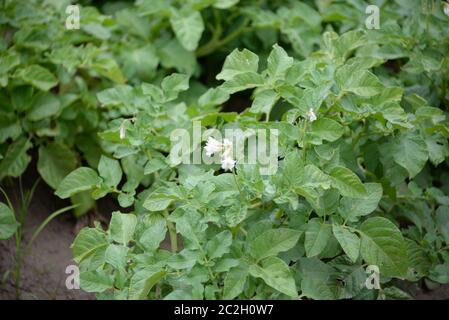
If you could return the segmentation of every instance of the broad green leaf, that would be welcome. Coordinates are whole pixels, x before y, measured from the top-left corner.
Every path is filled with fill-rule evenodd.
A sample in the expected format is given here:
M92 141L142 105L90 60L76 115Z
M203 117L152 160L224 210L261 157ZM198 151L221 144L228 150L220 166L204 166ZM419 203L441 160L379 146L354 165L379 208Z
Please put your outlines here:
M307 257L313 257L318 255L325 249L332 234L332 230L331 225L323 223L317 219L313 219L308 222L305 234L305 241L304 245L306 252Z
M204 23L201 15L199 11L183 12L175 11L173 15L170 19L171 26L179 41L187 51L194 51L198 46L198 44L204 30Z
M223 297L224 300L231 300L235 298L243 292L245 283L247 279L248 273L248 269L241 265L231 269L226 275L224 280Z
M357 65L346 65L337 70L336 75L336 81L341 91L345 92L349 92L353 93L362 97L371 97L380 93L381 93L383 87L380 81L375 75L370 72L366 70L360 70Z
M276 257L269 257L261 261L261 266L257 265L251 265L249 269L249 273L254 277L262 278L266 284L280 292L294 298L298 296L298 294L294 279L287 265L280 259Z
M283 79L287 70L293 65L293 58L289 57L283 48L275 44L267 60L267 71L269 76L273 82L279 79Z
M8 176L13 177L17 177L21 175L26 169L32 158L26 153L32 146L31 142L24 137L20 137L9 146L3 158L0 163L0 180Z
M39 65L32 65L20 70L19 75L25 82L29 83L37 88L41 90L46 91L57 85L58 82L56 77L47 69Z
M368 264L378 266L382 276L390 276L403 277L407 271L408 263L405 241L400 231L392 222L385 218L379 217L375 217L367 220L361 225L360 230L362 234L361 241L361 254L363 258Z
M312 144L321 145L323 140L330 141L332 142L338 140L342 136L344 132L344 127L335 121L329 118L320 118L315 121L311 123L311 127L310 131L307 135L308 141L309 139Z
M344 251L348 256L355 264L359 255L360 245L360 240L357 235L350 231L348 229L336 224L333 224L332 229L334 235L340 244Z
M250 112L257 113L263 113L269 115L271 111L271 110L280 97L274 90L270 89L266 90L260 91L258 91L255 96L255 98L250 109Z
M80 167L65 177L59 185L55 193L58 196L63 199L68 198L75 194L80 192L89 190L101 183L101 179L98 175L93 169L85 167Z
M129 249L129 248L121 245L111 244L107 247L107 248L105 252L105 261L117 269L124 269L126 265L127 261L127 256Z
M11 237L16 231L19 225L19 224L16 220L14 213L8 206L3 203L0 203L0 240L5 240Z
M301 276L301 287L302 295L315 300L332 300L336 298L336 282L332 276L334 272L333 268L330 265L323 262L317 258L301 258L298 262L299 269L298 271Z
M343 196L354 198L362 198L366 196L367 192L365 187L360 180L357 175L350 170L344 167L336 167L332 169L330 174L333 179L333 186L338 189Z
M402 133L396 136L393 141L393 157L395 162L407 170L410 178L414 177L421 171L428 159L428 153L426 144L424 140L421 135L417 132L410 132L406 133Z
M222 257L224 254L229 252L231 244L232 244L232 235L230 231L226 230L218 234L207 243L205 249L209 259L213 259Z
M133 237L135 229L137 222L137 217L133 214L124 214L117 212L113 212L111 220L109 227L110 234L113 240L119 243L126 245Z
M107 249L108 243L106 237L104 233L95 228L83 228L80 232L75 239L71 247L73 252L74 260L79 263L93 255L94 255L98 252L103 252Z
M27 114L27 118L31 121L39 121L51 117L59 112L61 108L60 100L55 96L51 94L47 93L43 93L34 98L34 99L31 107Z
M98 293L102 292L113 287L113 281L112 277L103 271L98 271L95 270L91 271L85 271L80 273L80 286L84 291L91 292L98 292Z
M358 217L367 215L374 211L377 207L382 197L383 192L381 184L377 183L366 183L364 185L367 191L365 196L361 198L357 198L343 197L340 202L340 209L339 211L343 218L350 220L348 221L356 220Z
M120 182L122 178L123 173L119 161L110 158L102 155L99 162L98 167L99 174L107 186L115 189Z
M178 92L187 90L189 87L189 76L182 74L174 73L164 78L161 84L162 89L167 92Z
M237 92L242 91L260 86L264 84L264 80L262 76L256 73L250 72L240 73L234 76L231 80L227 81L219 87L224 91L229 94L233 94Z
M276 256L278 253L287 251L296 245L301 233L297 230L282 228L267 230L262 233L258 236L249 242L250 249L250 253L255 259L260 260L270 256Z
M167 230L166 223L162 217L158 215L152 215L148 217L148 221L146 222L148 225L147 227L140 237L139 242L144 246L147 251L153 251L159 248L160 243L165 239Z
M21 134L22 130L19 120L15 114L16 113L12 113L0 112L0 143L4 143L6 140L10 138L14 140Z
M228 81L234 78L236 75L249 72L257 73L258 69L259 58L256 54L246 49L241 50L235 49L226 57L222 70L216 77L217 80L223 80Z
M140 270L133 275L130 282L129 291L129 299L134 300L145 300L150 292L154 285L164 277L167 272L158 268L152 268L150 267Z
M54 189L56 190L65 177L71 172L76 169L77 161L76 157L72 150L64 144L56 142L54 142L47 145L40 146L39 151L39 157L37 165L37 170L46 183Z

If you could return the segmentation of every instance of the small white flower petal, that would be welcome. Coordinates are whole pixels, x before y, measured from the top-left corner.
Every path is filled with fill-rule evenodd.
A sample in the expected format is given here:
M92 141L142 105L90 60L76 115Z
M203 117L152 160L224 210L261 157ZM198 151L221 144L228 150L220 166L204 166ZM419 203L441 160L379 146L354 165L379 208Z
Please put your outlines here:
M447 2L443 3L444 8L443 9L445 15L449 16L449 3L445 3Z
M126 131L125 122L123 121L120 126L119 133L120 139L122 139L122 140L126 138Z
M224 145L217 140L211 137L209 137L207 141L206 145L204 148L206 152L206 155L210 157L211 156L215 153L222 151Z
M235 167L236 161L231 158L227 157L224 157L221 162L221 168L225 170L231 170Z
M307 111L306 115L308 118L310 122L312 122L316 120L317 120L316 114L314 112L312 108L310 108L308 112Z

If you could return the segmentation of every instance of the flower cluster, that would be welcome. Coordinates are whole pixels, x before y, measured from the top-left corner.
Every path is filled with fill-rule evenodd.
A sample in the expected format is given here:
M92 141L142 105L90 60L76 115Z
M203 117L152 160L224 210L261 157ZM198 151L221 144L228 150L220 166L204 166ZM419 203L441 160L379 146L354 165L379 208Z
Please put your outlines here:
M211 137L209 137L204 148L208 157L209 157L218 152L222 152L221 159L221 168L225 170L232 170L237 162L232 158L232 143L227 139L223 139L223 143Z

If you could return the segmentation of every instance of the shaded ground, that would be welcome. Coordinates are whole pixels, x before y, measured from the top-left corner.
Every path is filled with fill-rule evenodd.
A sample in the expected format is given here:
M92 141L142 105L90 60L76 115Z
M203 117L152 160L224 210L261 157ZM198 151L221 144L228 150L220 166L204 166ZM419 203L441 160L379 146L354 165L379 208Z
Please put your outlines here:
M55 299L59 300L70 299L94 299L94 295L86 293L81 290L67 290L65 283L68 275L65 273L67 266L74 264L70 248L75 236L75 230L79 229L79 224L69 211L50 222L33 244L29 254L24 260L22 271L20 291L22 299ZM70 204L54 196L52 190L46 186L45 182L41 181L31 203L28 217L25 228L25 239L28 240L34 228L46 218L52 212ZM7 299L15 299L16 295L13 281L10 276L5 282L1 280L7 270L10 270L13 264L14 240L0 241L0 300ZM423 300L437 299L442 300L449 300L449 285L441 286L431 291L424 291L412 285L407 289L416 299ZM98 206L103 217L108 219L110 212L119 209L111 199L99 201ZM37 177L35 170L31 167L24 176L23 187L29 189ZM17 181L13 181L12 186L6 187L8 193L16 205L20 194ZM169 245L164 242L163 247ZM0 196L0 201L4 200Z

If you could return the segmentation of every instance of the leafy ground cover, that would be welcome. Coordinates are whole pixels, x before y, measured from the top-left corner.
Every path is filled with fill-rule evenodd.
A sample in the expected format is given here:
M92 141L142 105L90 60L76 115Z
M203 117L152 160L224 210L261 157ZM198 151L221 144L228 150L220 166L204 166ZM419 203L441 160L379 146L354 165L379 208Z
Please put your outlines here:
M404 283L429 288L449 282L449 194L448 57L449 40L446 31L449 21L442 1L374 1L380 15L379 30L365 27L367 3L363 1L139 0L132 2L81 2L79 30L67 30L64 23L67 17L65 1L3 1L0 22L2 37L0 44L0 181L20 177L32 161L31 151L35 149L38 173L59 198L71 200L76 218L95 211L97 200L111 196L123 210L113 212L108 226L85 227L72 244L73 257L80 268L80 287L102 299L408 299ZM275 173L263 174L261 163L249 164L224 156L218 164L188 163L175 159L180 150L173 147L172 133L182 128L193 134L197 123L202 131L212 128L223 134L227 129L277 131ZM20 227L11 204L0 204L0 239L20 238ZM203 150L211 154L228 151L226 142L202 139L181 155L186 159ZM366 284L373 266L380 277L374 289ZM171 243L168 250L160 247L165 238Z

